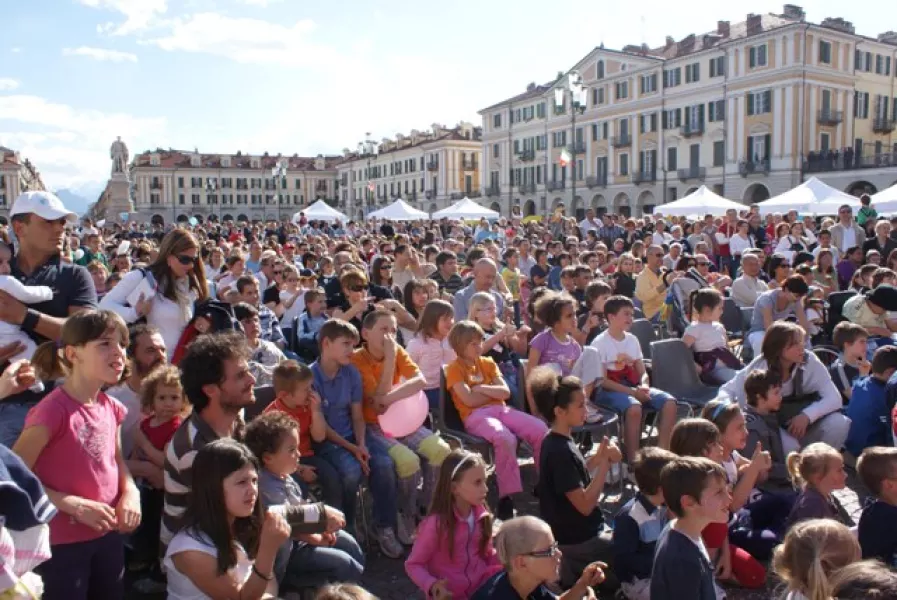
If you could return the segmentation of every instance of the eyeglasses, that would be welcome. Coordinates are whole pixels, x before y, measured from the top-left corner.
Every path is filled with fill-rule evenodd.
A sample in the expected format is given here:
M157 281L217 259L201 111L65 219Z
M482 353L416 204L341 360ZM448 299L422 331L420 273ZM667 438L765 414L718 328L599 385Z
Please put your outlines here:
M696 263L694 262L691 262L687 263L687 265L688 268L692 268L696 267Z
M703 266L708 266L711 264L708 262L697 262L696 265L700 267Z
M367 290L368 289L368 285L365 284L361 285L349 286L349 291L354 292L362 292Z
M273 273L276 277L276 275L281 275L283 274L283 270L274 270Z
M392 265L390 264L383 264L381 265L380 266L380 270L388 270L392 269Z
M560 552L558 543L554 542L547 549L539 551L535 551L524 554L527 556L538 558L550 558L556 556Z
M186 255L176 255L176 258L180 264L185 266L197 264L196 263L198 257Z

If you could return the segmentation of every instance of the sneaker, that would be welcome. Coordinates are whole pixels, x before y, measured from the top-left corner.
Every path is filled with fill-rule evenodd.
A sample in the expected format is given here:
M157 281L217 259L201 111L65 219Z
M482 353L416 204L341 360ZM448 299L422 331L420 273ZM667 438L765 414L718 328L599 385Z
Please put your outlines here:
M509 496L499 498L496 514L497 518L502 521L506 521L514 518L515 509L513 499Z
M396 536L401 543L406 546L413 545L416 537L416 522L413 515L406 515L400 511L397 516Z
M404 552L403 547L396 538L392 528L385 527L379 530L375 533L374 537L382 553L389 558L396 559L400 558Z
M586 402L586 423L593 424L600 422L603 418L603 416L597 407L591 402Z

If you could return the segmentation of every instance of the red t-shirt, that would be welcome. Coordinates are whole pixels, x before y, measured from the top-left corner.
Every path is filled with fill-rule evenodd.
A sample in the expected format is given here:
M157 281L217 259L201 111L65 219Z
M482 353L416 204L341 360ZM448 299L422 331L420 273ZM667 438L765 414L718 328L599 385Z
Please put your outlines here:
M314 455L310 430L312 419L312 412L310 407L298 407L294 409L287 406L280 400L276 400L265 408L263 412L267 412L276 410L285 413L298 423L299 437L299 451L301 457L308 457Z
M152 426L151 422L153 417L151 416L143 419L140 425L140 429L154 447L160 451L164 450L165 446L171 439L183 421L183 417L177 416L164 423L157 426Z

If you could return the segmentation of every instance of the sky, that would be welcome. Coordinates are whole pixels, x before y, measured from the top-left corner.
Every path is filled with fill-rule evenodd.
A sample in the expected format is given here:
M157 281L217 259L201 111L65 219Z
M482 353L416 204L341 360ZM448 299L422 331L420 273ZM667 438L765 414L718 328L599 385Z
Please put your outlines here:
M667 34L678 39L715 29L717 20L743 21L747 13L782 12L782 2L721 2L694 0L676 5L660 0L643 0L634 4L577 0L558 3L530 0L153 0L0 0L0 144L17 150L34 162L50 190L67 188L89 196L99 194L110 172L109 146L120 135L132 154L159 147L212 153L333 154L355 148L368 131L374 140L429 128L436 122L450 127L463 120L481 124L477 111L523 91L530 81L544 83L576 63L598 45L619 49L628 44L662 45ZM897 23L897 6L880 4L873 10L853 8L830 0L802 3L810 21L839 16L855 23L858 33L874 36L882 32L879 23Z

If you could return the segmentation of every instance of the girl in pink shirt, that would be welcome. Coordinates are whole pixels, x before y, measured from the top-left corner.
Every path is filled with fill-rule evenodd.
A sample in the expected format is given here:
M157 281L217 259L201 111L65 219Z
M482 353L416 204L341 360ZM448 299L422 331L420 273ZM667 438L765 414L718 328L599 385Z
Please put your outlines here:
M454 311L451 303L441 300L436 299L428 301L422 312L417 334L407 343L407 351L413 362L417 364L426 381L425 393L432 411L438 411L439 401L440 372L443 366L455 360L456 354L447 341L447 336L454 323Z
M485 464L479 455L462 450L454 450L442 463L432 505L428 515L420 524L416 540L405 565L406 573L428 598L435 600L468 600L486 580L503 569L492 543L492 516L486 508L487 481Z
M13 449L42 482L50 499L59 511L50 524L51 559L37 569L44 580L44 600L71 600L118 599L123 597L124 550L122 533L129 533L139 525L141 516L139 493L125 465L120 442L120 426L127 412L124 406L101 391L102 387L119 383L125 366L125 349L128 344L128 332L124 321L113 312L89 310L70 316L62 329L60 342L46 342L38 348L32 360L41 379L54 380L64 375L64 382L31 409L26 419L25 428Z

